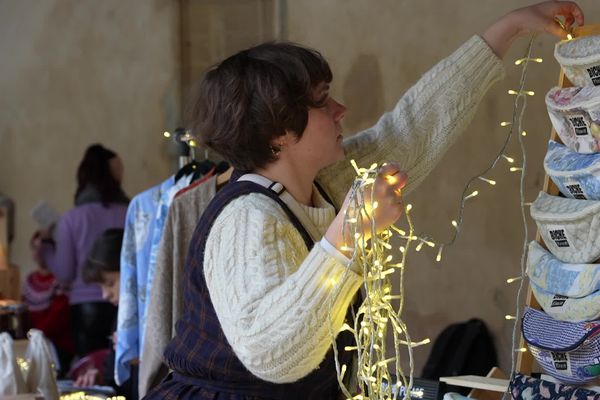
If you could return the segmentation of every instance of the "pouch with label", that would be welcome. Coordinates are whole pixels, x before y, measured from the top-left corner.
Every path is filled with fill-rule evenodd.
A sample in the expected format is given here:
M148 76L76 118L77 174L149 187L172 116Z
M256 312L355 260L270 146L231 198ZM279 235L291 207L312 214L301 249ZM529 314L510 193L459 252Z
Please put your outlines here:
M559 41L555 46L554 56L561 66L565 74L574 85L581 86L600 86L600 49L600 35L591 35L570 40Z
M531 282L543 290L550 293L576 298L582 298L600 290L600 264L571 264L562 262L535 241L529 243L527 262L527 273Z
M571 87L565 88L553 87L546 95L546 104L551 122L562 142L571 149L580 153L592 153L600 151L600 87L587 86L585 87Z
M582 154L572 150L562 144L551 140L548 145L548 150L544 160L544 167L546 172L557 186L562 194L568 197L581 200L600 200L600 153Z
M564 383L571 384L581 384L591 381L600 375L600 321L595 321L575 323L554 320L544 312L526 307L522 321L522 327L523 337L536 361L547 374Z
M547 247L555 257L566 263L590 263L600 258L600 200L579 200L549 195L544 192L540 192L537 198L530 207L530 213L537 225L539 232Z
M578 322L590 321L600 318L600 290L583 297L571 297L551 292L545 291L533 282L529 282L534 296L544 311L554 319L559 321Z

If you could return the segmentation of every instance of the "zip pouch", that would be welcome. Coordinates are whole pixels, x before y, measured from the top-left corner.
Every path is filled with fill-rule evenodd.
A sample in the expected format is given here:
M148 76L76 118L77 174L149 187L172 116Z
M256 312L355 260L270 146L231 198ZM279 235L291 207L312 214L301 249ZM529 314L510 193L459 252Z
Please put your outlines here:
M544 167L547 174L557 186L562 194L567 197L582 200L600 200L600 153L584 154L578 153L559 143L551 140L548 145L548 149L544 161Z
M517 373L511 381L509 385L509 390L513 400L600 400L600 393L588 389L566 385L535 378Z
M546 313L556 320L572 322L583 322L593 320L600 318L600 291L594 292L587 296L578 298L566 296L546 291L542 289L534 283L530 282L531 287L533 294L540 305Z
M571 149L580 153L592 153L600 151L599 141L600 137L600 87L587 86L585 87L571 87L565 88L553 87L547 94L545 100L551 122L562 142Z
M531 282L544 291L570 297L581 298L589 295L596 291L600 290L600 264L571 264L565 263L556 258L536 241L531 241L528 248L527 267L527 273Z
M571 384L583 384L595 379L600 373L600 321L573 323L554 320L544 312L526 307L522 321L522 330L524 339L534 357L542 369L549 375L564 383Z
M589 263L597 260L600 256L600 200L581 200L552 196L541 191L537 198L530 207L530 214L535 221L546 246L556 258L565 263Z
M600 35L594 35L592 36L587 36L566 41L561 41L556 44L554 54L556 59L561 66L565 74L574 85L581 86L596 86L600 85L600 53L598 50L600 47Z

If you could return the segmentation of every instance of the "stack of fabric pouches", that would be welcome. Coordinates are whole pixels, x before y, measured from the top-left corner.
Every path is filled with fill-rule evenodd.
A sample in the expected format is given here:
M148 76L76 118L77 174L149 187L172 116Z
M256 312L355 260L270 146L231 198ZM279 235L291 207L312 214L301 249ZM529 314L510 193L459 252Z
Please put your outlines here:
M545 97L551 121L562 143L550 140L544 162L545 170L560 191L560 197L541 192L531 207L531 215L537 225L545 247L534 241L528 246L527 269L533 294L545 312L526 307L522 322L523 336L532 354L544 372L563 384L572 385L594 384L593 380L600 376L600 159L600 35L559 42L555 49L555 55L565 74L575 86L566 88L552 88ZM531 378L520 376L510 384L513 398L528 398L521 393ZM580 388L581 397L589 398L591 392ZM592 398L600 398L600 394L592 392Z

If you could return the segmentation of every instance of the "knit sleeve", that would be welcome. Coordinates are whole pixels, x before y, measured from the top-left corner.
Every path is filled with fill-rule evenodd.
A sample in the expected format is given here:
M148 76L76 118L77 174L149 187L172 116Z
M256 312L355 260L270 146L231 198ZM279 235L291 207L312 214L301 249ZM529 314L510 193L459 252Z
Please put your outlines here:
M213 305L227 340L240 360L248 370L261 379L277 383L293 382L307 375L319 365L331 346L330 325L336 333L341 326L351 301L361 284L362 277L343 265L339 260L325 252L317 241L309 253L301 236L276 202L260 194L252 194L234 200L224 209L215 222L207 239L204 261L205 278Z
M408 193L418 185L436 165L448 149L471 121L478 105L491 85L504 76L502 61L497 57L481 37L474 36L451 55L437 64L430 70L411 88L400 99L392 111L385 113L374 126L346 139L344 143L346 159L327 168L320 173L318 179L332 197L337 205L341 204L355 176L349 161L354 158L359 166L368 167L373 163L398 162L410 177L403 193Z

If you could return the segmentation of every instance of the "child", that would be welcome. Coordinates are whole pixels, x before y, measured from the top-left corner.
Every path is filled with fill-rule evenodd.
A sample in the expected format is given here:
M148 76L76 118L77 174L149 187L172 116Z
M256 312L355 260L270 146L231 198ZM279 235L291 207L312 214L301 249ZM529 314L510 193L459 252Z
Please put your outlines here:
M99 284L102 290L102 298L117 307L119 300L120 276L120 256L124 230L119 228L107 229L95 242L82 270L82 279L87 284L95 283ZM130 399L136 399L137 388L129 380L119 387L115 384L113 375L114 367L114 342L103 364L104 373L101 374L99 367L102 362L96 363L92 360L86 368L80 368L84 370L78 374L75 381L75 385L84 387L96 384L101 384L113 386L118 394ZM116 321L105 321L109 324L115 329Z

